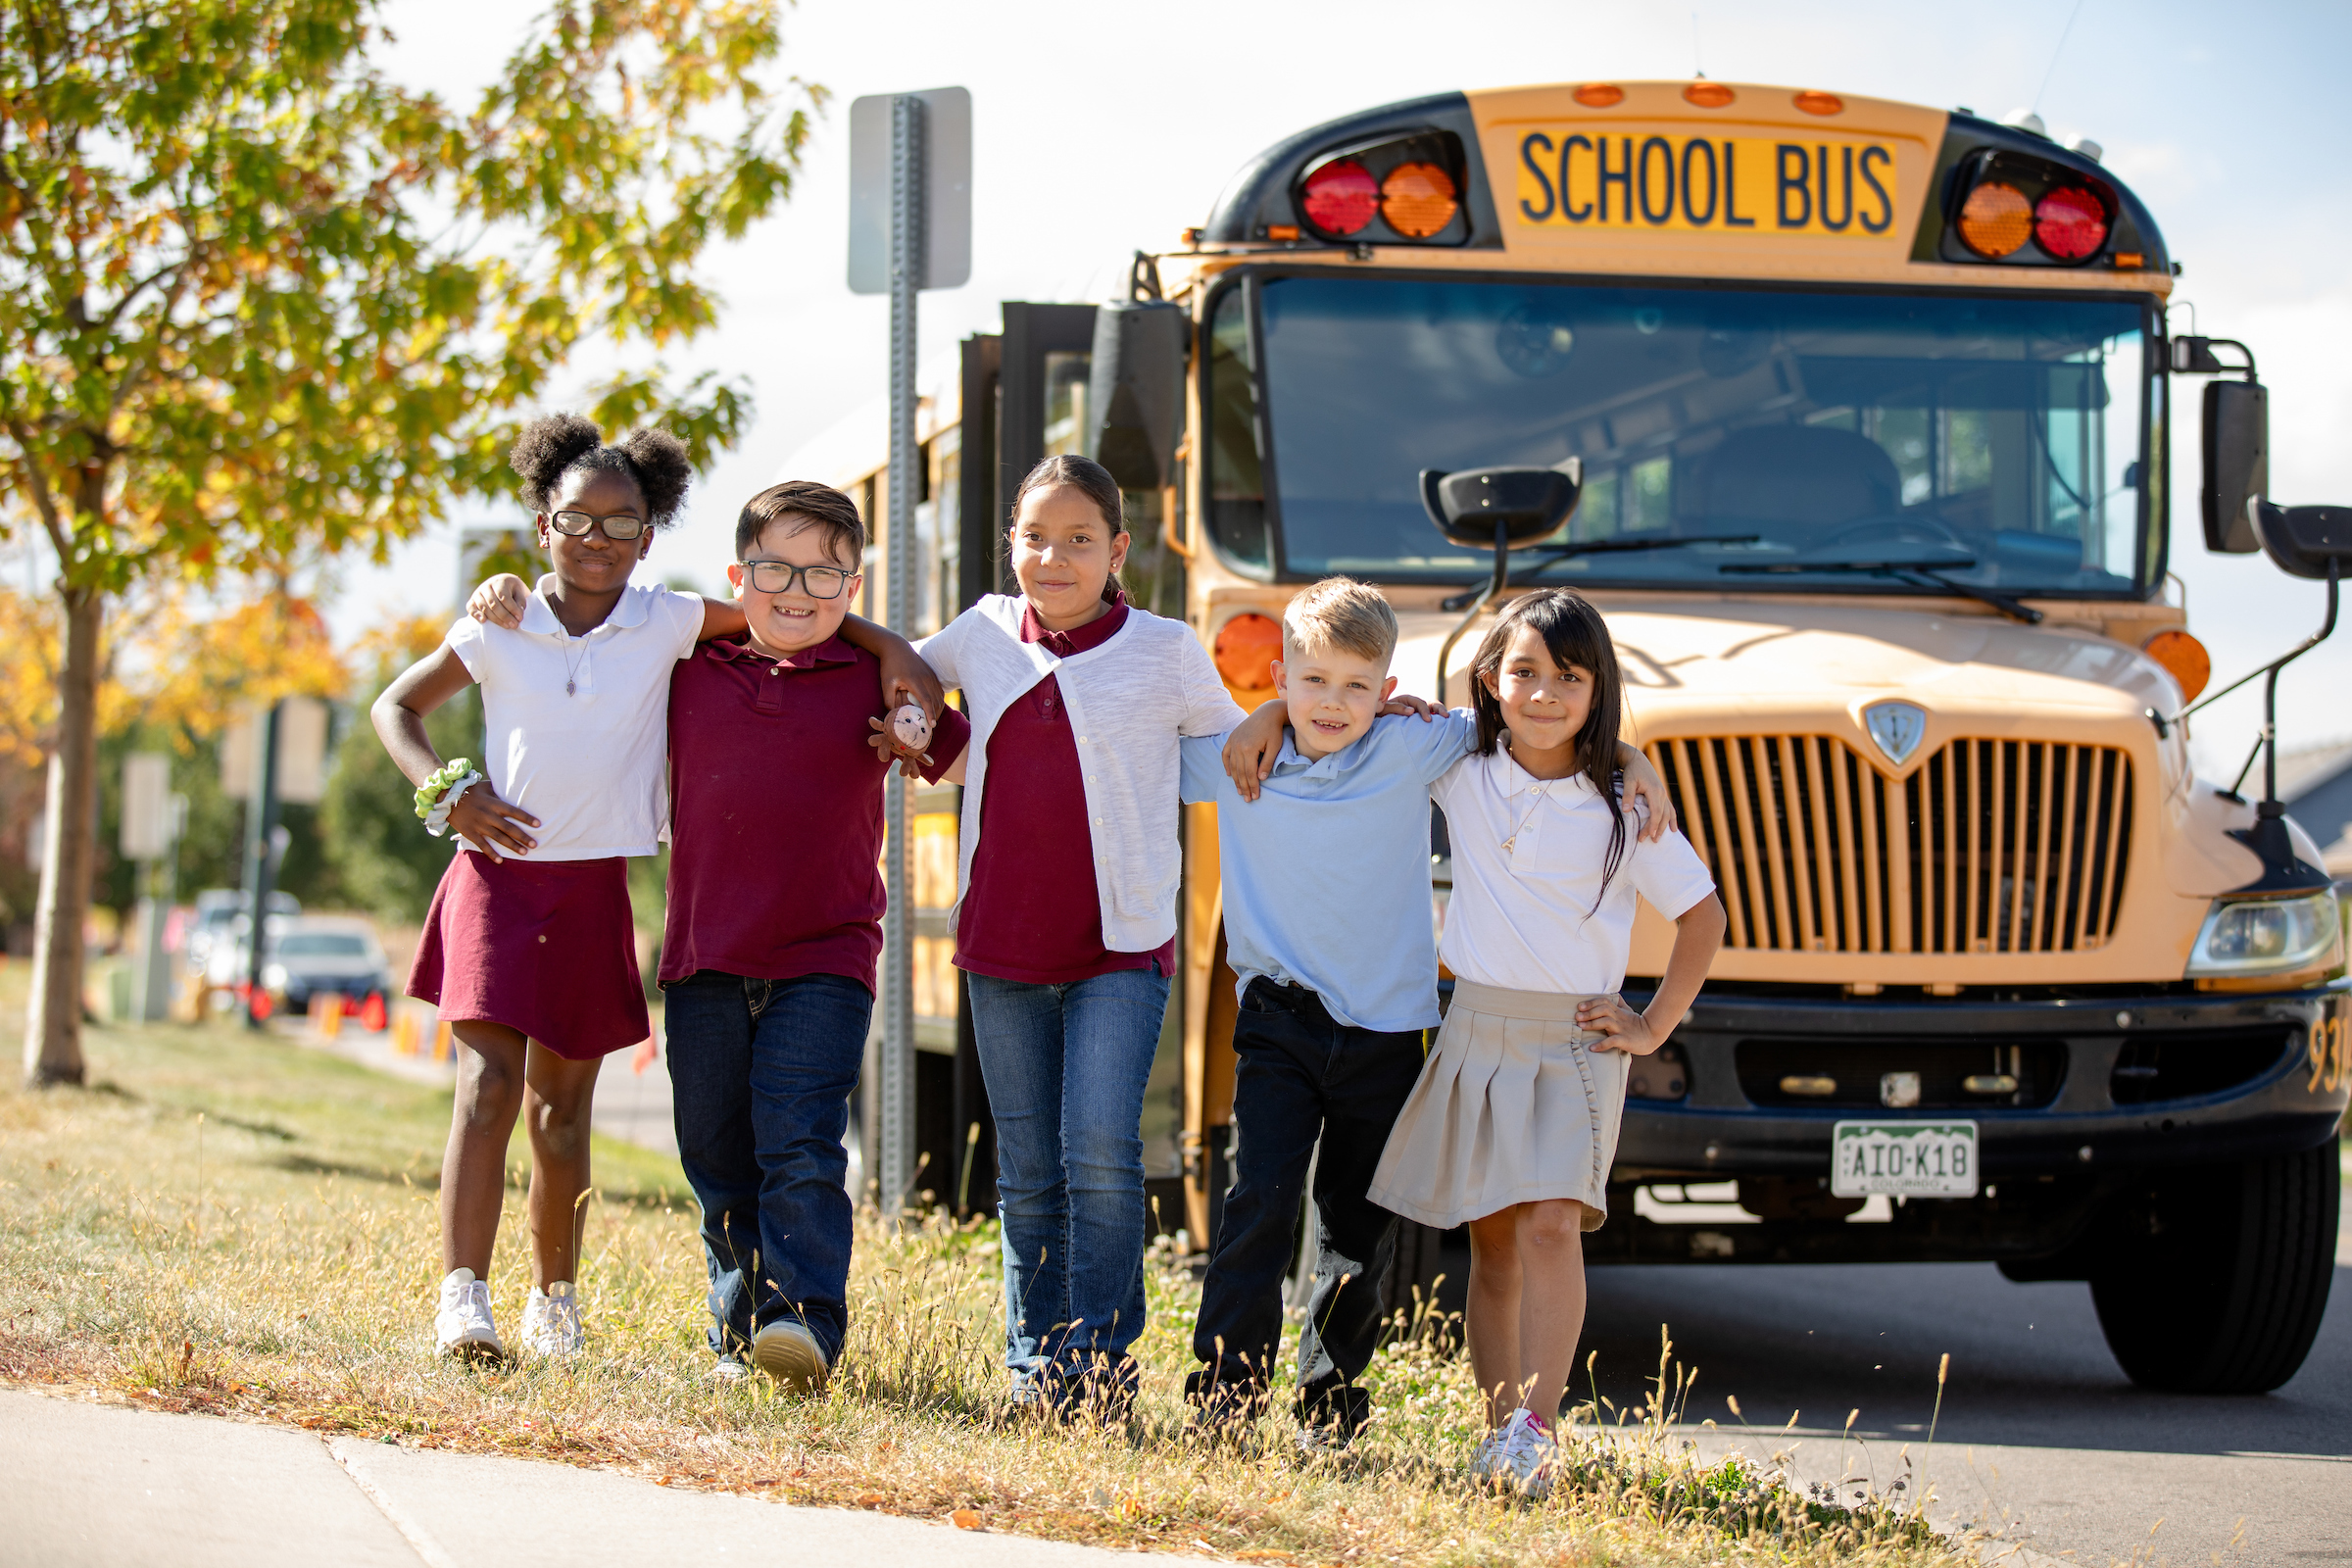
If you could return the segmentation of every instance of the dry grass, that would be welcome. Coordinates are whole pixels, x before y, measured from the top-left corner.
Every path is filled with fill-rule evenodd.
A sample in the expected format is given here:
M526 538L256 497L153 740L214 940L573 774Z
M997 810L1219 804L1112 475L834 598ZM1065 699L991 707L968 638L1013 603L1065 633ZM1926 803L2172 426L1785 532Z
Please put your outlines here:
M1187 1273L1163 1256L1152 1265L1145 1396L1133 1428L1063 1430L1005 1420L999 1406L997 1261L993 1227L860 1223L849 1346L826 1396L809 1402L710 1382L701 1326L704 1274L690 1206L671 1161L599 1142L599 1193L580 1285L593 1351L580 1365L469 1370L431 1357L429 1304L438 1270L432 1178L448 1109L441 1096L297 1047L220 1027L91 1031L92 1090L0 1096L0 1379L419 1445L628 1470L671 1484L890 1511L1045 1537L1280 1563L1913 1563L1943 1561L1943 1545L1896 1507L1847 1513L1803 1499L1737 1461L1701 1471L1670 1425L1675 1376L1612 1437L1578 1439L1571 1483L1539 1505L1480 1494L1464 1479L1476 1409L1464 1366L1407 1338L1393 1344L1369 1376L1382 1415L1351 1454L1303 1462L1274 1420L1244 1444L1210 1447L1184 1436L1177 1397L1196 1292ZM515 1324L527 1284L515 1250L521 1213L511 1206L494 1293L501 1323Z

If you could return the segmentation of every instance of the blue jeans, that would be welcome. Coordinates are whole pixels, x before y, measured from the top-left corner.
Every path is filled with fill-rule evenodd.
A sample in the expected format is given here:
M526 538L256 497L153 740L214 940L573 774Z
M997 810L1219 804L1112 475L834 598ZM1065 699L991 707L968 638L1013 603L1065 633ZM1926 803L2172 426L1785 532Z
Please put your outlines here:
M1169 980L1151 969L1122 970L1068 984L1028 984L973 973L968 977L976 1045L996 1124L1006 1306L1006 1366L1027 1377L1106 1366L1122 1384L1132 1384L1136 1371L1125 1355L1146 1322L1142 1261L1147 1229L1140 1114L1169 995Z
M666 988L667 1056L681 1164L700 1205L710 1284L710 1346L720 1356L739 1354L759 1329L779 1320L800 1321L814 1336L830 1362L838 1358L847 1328L846 1291L852 1245L852 1205L846 1187L848 1101L858 1077L873 1002L871 993L856 980L824 973L772 982L703 970Z

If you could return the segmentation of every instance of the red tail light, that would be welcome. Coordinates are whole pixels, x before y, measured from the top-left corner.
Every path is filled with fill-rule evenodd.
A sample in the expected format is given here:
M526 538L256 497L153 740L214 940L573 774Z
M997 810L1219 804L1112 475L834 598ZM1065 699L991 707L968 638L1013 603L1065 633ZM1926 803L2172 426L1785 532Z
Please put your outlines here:
M1342 236L1352 235L1368 225L1378 211L1382 194L1378 183L1362 164L1351 158L1335 160L1312 172L1303 182L1302 203L1306 218L1324 232Z
M2047 191L2034 208L2034 237L2042 249L2056 260L2078 262L2096 253L2107 239L2109 227L2107 213L2097 197L2083 188L2062 186Z

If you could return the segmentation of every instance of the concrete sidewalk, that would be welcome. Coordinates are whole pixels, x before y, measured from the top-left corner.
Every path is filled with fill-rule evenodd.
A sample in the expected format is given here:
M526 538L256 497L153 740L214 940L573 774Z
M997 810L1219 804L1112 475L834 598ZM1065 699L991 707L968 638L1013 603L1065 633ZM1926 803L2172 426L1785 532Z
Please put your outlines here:
M0 1568L70 1568L170 1559L174 1568L270 1568L330 1562L344 1568L455 1568L538 1561L582 1568L665 1562L830 1561L875 1565L919 1561L962 1568L1088 1568L1134 1555L951 1527L876 1513L797 1507L757 1498L665 1489L636 1478L550 1463L416 1449L220 1419L148 1411L0 1390Z

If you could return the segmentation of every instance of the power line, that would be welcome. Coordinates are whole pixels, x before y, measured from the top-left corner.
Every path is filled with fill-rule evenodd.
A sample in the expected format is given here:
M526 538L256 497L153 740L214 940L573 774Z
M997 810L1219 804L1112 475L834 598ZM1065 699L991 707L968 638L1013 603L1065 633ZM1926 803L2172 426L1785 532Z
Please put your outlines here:
M2082 8L2083 0L2076 0L2052 54L2049 64L2032 106L2032 112L2037 116L2040 103L2046 91L2068 37Z

